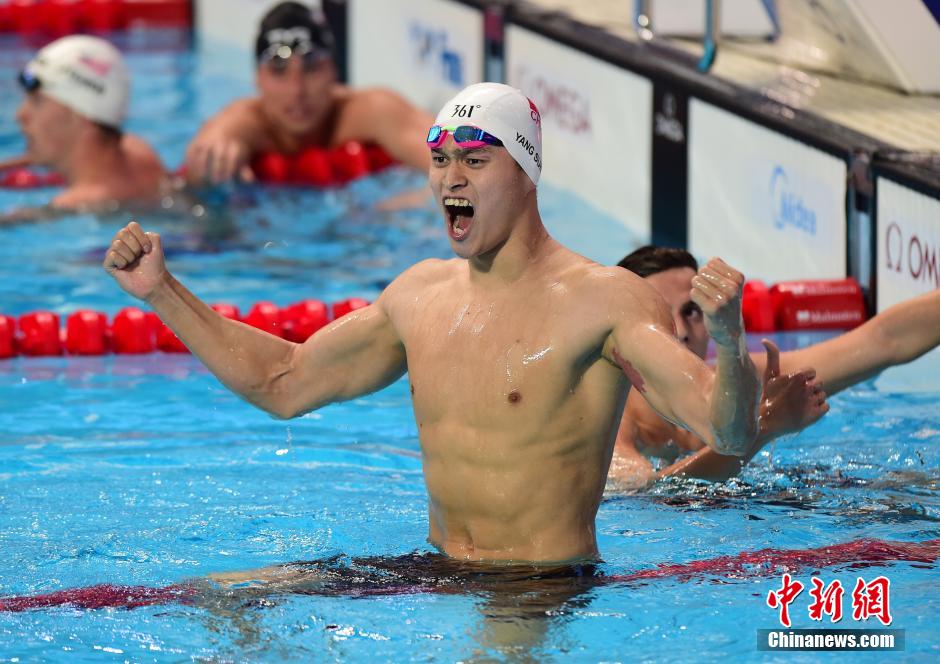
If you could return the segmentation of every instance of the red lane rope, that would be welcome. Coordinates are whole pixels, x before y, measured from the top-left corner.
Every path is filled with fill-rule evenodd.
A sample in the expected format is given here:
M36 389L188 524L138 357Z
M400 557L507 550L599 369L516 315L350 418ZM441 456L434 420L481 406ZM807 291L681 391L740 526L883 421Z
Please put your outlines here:
M616 577L618 581L629 582L661 578L675 578L681 582L708 575L737 579L774 575L809 567L816 568L842 564L857 564L861 566L881 565L888 562L903 561L931 563L940 558L940 539L917 542L886 541L866 538L830 546L808 549L789 550L772 548L680 564L662 564L655 568Z
M191 0L11 0L7 2L0 2L0 32L15 32L24 34L43 33L60 36L88 30L96 32L123 29L131 25L152 27L161 26L188 27L192 21Z
M174 602L183 602L194 594L194 587L183 584L178 584L157 588L142 586L125 586L102 584L81 588L68 589L40 595L0 598L0 612L22 612L27 610L60 606L71 606L83 609L118 608L128 609Z
M805 568L815 569L842 564L853 564L859 566L877 566L895 562L933 563L940 557L940 539L917 542L890 541L871 539L861 539L844 543L812 549L766 549L680 564L663 564L654 569L638 571L630 574L601 577L603 583L628 583L670 578L683 582L705 576L723 576L731 580L775 575L785 572L793 573ZM0 612L16 612L60 606L71 606L84 609L117 608L129 609L173 602L188 603L199 593L194 585L175 584L159 588L102 584L81 588L70 589L39 595L0 598ZM435 591L434 585L421 586L404 585L371 589L355 589L348 594L352 596L404 594Z
M275 153L263 153L255 157L250 164L259 181L267 184L308 185L319 187L342 186L354 180L380 171L396 163L382 147L375 145L365 145L352 141L335 148L309 147L294 155ZM0 188L15 189L26 189L65 185L65 179L58 173L37 171L28 167L9 168L0 174ZM185 167L181 167L176 174L185 174Z
M182 353L190 352L169 328L153 313L134 307L127 307L116 314L109 325L105 313L89 310L79 310L67 316L65 328L61 328L58 314L46 311L29 312L16 319L0 314L0 360L19 356L100 355L111 352L122 354L140 354L158 351ZM216 304L211 307L225 317L239 321L300 344L329 322L368 305L369 301L359 298L349 298L330 305L318 300L306 300L281 308L270 302L257 302L243 318L236 307L229 304Z

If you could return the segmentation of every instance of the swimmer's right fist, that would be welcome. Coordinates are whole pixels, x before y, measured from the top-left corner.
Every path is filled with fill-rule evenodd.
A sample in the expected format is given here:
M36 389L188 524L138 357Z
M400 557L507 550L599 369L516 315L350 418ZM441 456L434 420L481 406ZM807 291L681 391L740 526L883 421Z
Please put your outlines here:
M103 267L127 293L146 301L166 276L166 270L160 237L157 233L145 232L137 222L133 221L116 234L104 258Z

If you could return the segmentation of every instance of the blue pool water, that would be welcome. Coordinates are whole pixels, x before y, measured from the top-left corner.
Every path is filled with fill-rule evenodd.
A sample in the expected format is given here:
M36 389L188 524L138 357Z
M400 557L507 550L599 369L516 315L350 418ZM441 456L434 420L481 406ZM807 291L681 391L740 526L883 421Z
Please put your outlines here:
M286 422L273 420L229 394L189 356L155 354L139 357L13 359L0 362L0 596L35 594L101 583L160 586L219 572L337 555L389 557L426 550L427 516L419 446L405 380L373 395ZM480 590L454 594L409 593L366 598L284 595L250 601L87 611L68 607L0 615L0 662L66 658L70 661L612 661L761 660L754 630L778 626L776 612L763 603L780 578L711 578L599 586L552 605L537 594L511 603ZM740 478L718 486L672 481L640 494L607 493L598 514L598 537L607 575L764 548L818 547L865 537L909 541L940 538L940 407L940 385L912 393L871 381L833 398L831 415L798 436L779 441L756 459ZM253 190L233 196L231 224L163 215L142 221L164 235L172 269L201 297L246 307L263 298L284 304L304 298L374 297L403 268L422 258L449 255L440 219L433 209L394 213L375 212L375 202L422 185L422 176L394 170L339 191ZM84 306L112 313L132 303L99 269L102 251L121 220L75 215L51 223L0 229L0 312L15 315L40 308L66 314ZM207 73L174 34L127 37L136 82L131 128L155 143L168 164L176 164L199 121L243 89ZM806 586L813 570L851 589L856 578L890 577L893 627L906 630L906 652L868 655L870 661L935 661L940 651L940 583L933 565L897 563L877 568L828 567L796 573ZM540 193L549 226L592 258L613 262L637 244L612 222L563 192L545 187ZM11 75L29 53L22 44L7 40L0 49L0 157L21 149L11 117L18 98ZM50 193L0 191L0 210L41 201ZM805 592L791 607L795 627L811 627ZM818 661L817 653L787 653L768 658L774 661ZM779 335L781 346L803 345L811 338ZM849 614L839 627L879 627L853 622Z

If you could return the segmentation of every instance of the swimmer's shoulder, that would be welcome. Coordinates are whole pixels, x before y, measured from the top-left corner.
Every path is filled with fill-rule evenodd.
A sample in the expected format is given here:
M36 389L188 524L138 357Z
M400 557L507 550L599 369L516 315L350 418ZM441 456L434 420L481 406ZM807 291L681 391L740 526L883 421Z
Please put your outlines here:
M383 127L392 126L410 129L414 123L420 124L423 128L434 119L417 109L406 99L391 89L380 87L373 87L357 89L342 86L333 96L341 111L337 124L336 141L341 142L348 140L357 140L372 141Z
M121 147L135 170L152 176L160 179L165 173L165 168L159 156L149 143L136 135L126 134L121 138Z
M338 87L335 95L337 100L344 102L350 108L368 108L371 113L379 113L383 114L402 108L411 108L411 104L403 97L391 89L379 86L354 89L346 86Z
M577 282L577 296L583 302L588 303L592 311L602 316L613 326L629 321L645 322L672 327L672 318L667 304L655 289L643 279L634 273L618 266L607 266L592 262L580 266L580 277Z
M199 134L207 131L229 133L233 133L244 138L250 133L261 135L251 137L256 141L269 138L269 125L265 118L260 99L256 97L243 97L231 102L206 121L200 129Z
M457 275L461 265L466 266L466 262L459 259L427 259L415 264L398 275L386 288L381 294L376 303L388 313L392 314L410 310L414 302L426 295L433 289L446 289Z
M401 292L440 286L455 278L459 274L461 266L466 267L466 261L457 258L449 259L437 259L433 258L420 261L404 271L389 284L387 291Z

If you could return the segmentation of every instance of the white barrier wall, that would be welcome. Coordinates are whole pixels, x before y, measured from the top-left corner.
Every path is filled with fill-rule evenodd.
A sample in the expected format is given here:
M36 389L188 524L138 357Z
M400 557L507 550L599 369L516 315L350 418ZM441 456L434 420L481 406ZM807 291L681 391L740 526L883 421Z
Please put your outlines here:
M877 277L877 308L879 312L899 302L940 287L940 201L922 194L883 177L878 177L876 184L877 190L877 229L876 233Z
M247 82L254 82L255 62L254 52L258 26L263 15L281 0L196 0L195 13L195 27L199 38L197 42L200 53L199 64L203 67L214 67L221 74ZM304 3L315 9L321 6L318 0L308 1Z
M389 87L430 112L436 113L445 102L465 86L483 80L483 14L478 10L449 0L350 0L348 22L350 83L355 86L378 86Z
M652 83L648 80L517 26L509 25L505 34L505 59L507 83L522 90L539 108L543 124L543 178L548 182L572 191L618 221L640 238L650 238L651 142Z
M940 202L884 177L877 177L876 182L877 210L876 245L877 311L880 312L897 303L926 292L940 288ZM937 377L940 373L940 349L936 349L912 363L885 371L878 378L876 383L879 389L887 391L920 391L937 392Z
M846 273L846 164L841 160L697 99L691 99L689 111L689 250L698 257L720 256L752 277L772 282L797 279L842 278Z

